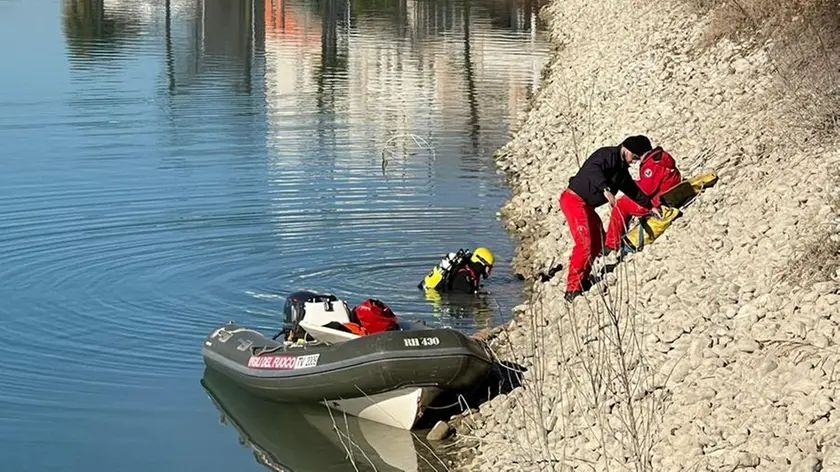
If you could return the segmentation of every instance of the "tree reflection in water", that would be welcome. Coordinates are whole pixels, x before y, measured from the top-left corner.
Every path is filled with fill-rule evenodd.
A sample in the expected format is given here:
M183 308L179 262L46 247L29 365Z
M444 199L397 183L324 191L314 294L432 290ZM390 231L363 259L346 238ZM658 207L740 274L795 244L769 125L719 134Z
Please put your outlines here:
M138 33L142 26L138 20L123 10L106 10L104 0L62 0L62 25L68 48L69 58L74 59L85 59L96 58L102 60L108 60L118 57L117 53L130 37Z

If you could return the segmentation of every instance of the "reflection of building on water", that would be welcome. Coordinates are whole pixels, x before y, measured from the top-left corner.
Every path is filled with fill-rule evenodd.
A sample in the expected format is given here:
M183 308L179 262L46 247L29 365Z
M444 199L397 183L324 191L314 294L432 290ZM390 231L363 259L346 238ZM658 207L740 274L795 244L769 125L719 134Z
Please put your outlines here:
M179 147L211 142L221 142L234 149L227 151L217 149L212 152L228 152L234 155L259 155L265 153L264 127L266 119L262 77L264 69L262 49L263 30L261 0L157 0L161 9L157 26L162 39L163 54L152 56L159 61L161 73L159 86L166 98L167 106L162 109L167 123L165 135L169 145ZM182 159L172 157L173 165Z
M203 0L201 4L202 48L204 55L221 57L227 59L220 66L228 63L239 64L248 64L253 54L253 43L255 30L254 17L255 13L254 0L238 0L234 2L227 0Z
M62 0L63 28L71 59L91 57L103 61L131 55L128 50L123 54L115 54L123 45L156 47L155 42L139 38L153 30L164 36L164 43L158 43L165 54L171 88L185 88L196 82L200 76L211 75L232 77L231 71L238 71L237 90L250 92L254 80L262 75L254 69L255 51L261 48L264 35L262 22L263 0Z
M266 0L264 6L265 42L265 81L270 147L283 147L285 153L289 151L289 144L278 141L283 139L286 126L296 126L285 119L306 119L307 115L318 113L317 101L323 100L324 90L318 79L323 79L319 72L322 67L322 34L323 18L319 15L305 2L291 2L287 0Z
M481 13L477 8L466 10L461 3L414 2L410 4L417 25L446 24L446 35L418 34L415 39L388 44L377 33L376 20L358 19L355 23L359 33L351 36L349 113L368 116L366 135L373 135L374 150L380 150L391 134L398 130L413 131L428 139L422 132L429 129L466 130L468 137L464 145L474 149L464 149L464 154L492 152L498 138L507 134L507 124L497 119L521 106L531 88L536 87L545 57L528 36L505 35L480 21Z
M264 13L266 37L267 41L277 40L307 43L312 44L320 44L320 23L313 13L299 5L291 4L286 0L264 0Z
M168 9L165 13L165 33L167 40L167 57L171 86L175 90L188 88L204 78L231 85L236 92L250 93L253 87L258 86L260 68L257 62L261 58L256 52L262 45L263 29L261 17L263 12L256 7L262 0L244 0L233 2L225 0L192 0L187 4L181 6L181 14L176 14ZM177 0L166 0L173 3Z
M348 124L347 139L368 141L373 154L382 149L389 138L398 132L413 132L429 139L423 132L432 129L458 129L489 130L496 137L507 133L506 125L496 118L520 107L538 84L541 69L547 55L530 30L537 11L530 3L484 2L465 9L465 3L405 0L392 7L402 11L402 22L394 18L359 13L357 3L338 0L317 4L303 0L267 0L265 6L267 90L270 116L281 117L285 114L339 112L338 120ZM507 25L504 32L485 19L489 7L500 11L505 4L511 9L505 20L494 22ZM407 23L408 29L402 33L395 23ZM317 90L317 97L302 91Z
M377 155L395 133L412 132L430 140L430 130L468 130L465 152L486 154L493 148L485 143L487 132L494 137L507 134L507 124L496 118L520 107L531 89L536 87L545 55L535 47L531 27L537 9L527 0L446 1L442 0L399 0L383 6L380 2L344 0L63 0L65 33L72 55L114 57L113 52L98 52L121 47L122 39L150 28L165 28L165 59L161 61L171 94L175 95L194 87L251 95L265 83L269 128L275 127L274 140L282 139L285 115L318 116L319 143L335 139L339 128L343 139L367 143L366 156Z
M408 11L408 25L413 35L421 36L429 36L448 31L463 25L463 17L469 8L478 14L471 15L475 21L479 21L494 29L495 34L508 34L513 33L519 35L525 34L535 37L538 23L538 11L544 0L476 0L455 2L444 0L405 0Z
M528 32L533 36L536 32L538 21L538 13L544 2L538 2L530 0L487 0L480 3L483 7L487 9L491 24L495 27L507 29L516 32Z

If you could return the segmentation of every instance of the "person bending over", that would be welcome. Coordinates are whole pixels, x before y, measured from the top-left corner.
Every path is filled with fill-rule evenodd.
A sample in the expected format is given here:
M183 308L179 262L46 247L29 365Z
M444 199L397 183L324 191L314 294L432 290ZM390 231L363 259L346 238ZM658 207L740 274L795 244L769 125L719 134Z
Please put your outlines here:
M658 205L654 206L650 198L641 191L628 172L629 166L652 149L650 140L642 135L627 137L620 145L602 147L593 152L585 161L577 173L570 179L568 188L563 191L559 198L559 205L568 223L574 244L569 263L565 299L569 302L583 292L583 281L588 280L595 257L601 253L605 236L602 223L595 209L606 203L613 207L616 203L615 193L620 190L632 200L661 217Z

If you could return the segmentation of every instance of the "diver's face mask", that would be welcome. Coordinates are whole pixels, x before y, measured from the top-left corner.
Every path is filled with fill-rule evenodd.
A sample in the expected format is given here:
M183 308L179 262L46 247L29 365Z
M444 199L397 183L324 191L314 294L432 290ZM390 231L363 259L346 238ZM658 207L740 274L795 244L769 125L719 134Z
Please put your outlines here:
M489 277L492 271L492 265L487 262L484 258L477 254L476 253L474 257L483 267L483 278L486 279Z

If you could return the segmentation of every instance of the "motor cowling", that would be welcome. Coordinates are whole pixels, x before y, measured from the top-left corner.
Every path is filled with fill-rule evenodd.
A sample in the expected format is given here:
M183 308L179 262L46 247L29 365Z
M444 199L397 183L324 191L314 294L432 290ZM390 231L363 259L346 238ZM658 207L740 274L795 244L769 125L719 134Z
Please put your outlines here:
M292 341L303 338L306 334L305 330L300 327L300 323L307 318L307 307L311 313L312 320L306 320L322 325L332 321L344 322L349 319L349 311L345 303L332 294L324 294L306 290L300 290L292 293L287 297L283 312L284 316L282 333L286 334L286 339ZM307 336L307 340L313 339Z

